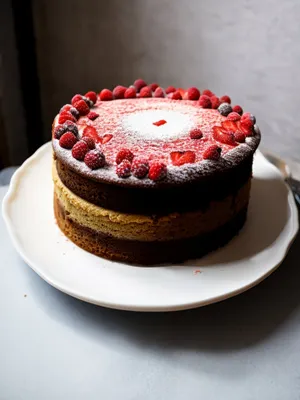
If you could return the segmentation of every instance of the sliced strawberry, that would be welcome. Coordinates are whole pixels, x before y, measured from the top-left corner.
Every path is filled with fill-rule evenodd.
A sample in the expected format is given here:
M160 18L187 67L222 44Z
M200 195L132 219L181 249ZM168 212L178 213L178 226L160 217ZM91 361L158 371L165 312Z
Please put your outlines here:
M225 131L224 128L223 128L219 126L214 126L213 129L213 138L217 141L226 144L231 145L235 145L235 141L234 134L230 132Z
M243 143L241 142L245 142L245 137L246 137L244 133L240 131L238 131L234 133L234 135L236 142Z
M92 138L95 142L100 143L101 143L101 140L98 135L97 131L94 127L90 126L86 126L83 131L83 137L88 137Z
M223 128L228 132L233 133L237 131L238 129L236 122L235 122L231 120L226 120L221 123L222 127Z
M108 142L112 139L113 135L111 134L105 134L102 138L102 144L104 144Z
M184 97L187 91L187 90L182 88L178 88L177 90L181 95L182 99Z
M179 151L175 152L172 152L170 155L172 162L173 165L178 166L179 166L183 165L187 163L194 163L196 158L196 156L194 152L192 151Z
M253 135L253 131L252 127L247 124L245 124L241 121L238 121L237 124L238 130L245 134L245 136L251 136Z

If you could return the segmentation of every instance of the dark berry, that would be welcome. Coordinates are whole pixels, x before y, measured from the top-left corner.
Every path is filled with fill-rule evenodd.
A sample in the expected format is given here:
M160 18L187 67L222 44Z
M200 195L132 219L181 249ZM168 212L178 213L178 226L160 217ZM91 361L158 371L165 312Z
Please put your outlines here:
M66 131L66 130L64 126L65 125L57 125L54 129L54 136L56 139L60 139L60 138Z
M73 122L69 121L66 121L63 125L65 129L65 131L69 131L73 133L77 138L79 134L77 125Z
M219 113L224 116L226 116L232 112L232 108L229 103L222 103L218 108Z

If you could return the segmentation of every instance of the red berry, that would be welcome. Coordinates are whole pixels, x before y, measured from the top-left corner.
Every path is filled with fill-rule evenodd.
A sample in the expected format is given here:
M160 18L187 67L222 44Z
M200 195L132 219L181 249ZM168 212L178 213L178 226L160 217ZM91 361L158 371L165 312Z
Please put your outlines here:
M211 97L215 96L216 97L213 92L207 89L206 89L202 91L202 95L207 95L205 96Z
M165 95L163 89L161 87L157 87L154 92L153 96L157 98L161 98L165 97Z
M105 158L104 154L100 151L96 149L90 151L85 155L84 160L85 164L91 169L94 170L99 168L104 167L105 163Z
M123 148L118 153L116 157L116 163L119 164L125 159L131 162L133 161L134 156L132 152L129 149Z
M172 161L172 164L176 166L180 166L185 164L188 163L194 163L196 158L196 156L194 152L192 151L178 151L174 152L171 152L170 156Z
M89 99L95 104L97 100L97 94L95 92L91 91L90 91L86 93L85 96L86 97Z
M203 159L218 160L220 157L221 152L221 148L216 145L212 145L207 148L206 149L203 154Z
M54 138L59 139L60 139L61 136L66 132L66 128L62 125L57 125L54 129L53 136L54 134Z
M108 142L112 139L113 135L111 134L105 134L102 138L102 144L104 144Z
M199 128L196 128L190 131L190 138L193 139L199 139L203 137L203 133L202 132Z
M241 121L244 122L244 120L250 120L253 126L255 124L256 120L255 116L252 114L248 112L247 112L243 114L241 118Z
M124 94L124 98L136 98L136 89L134 87L130 87L127 89L126 90Z
M67 104L65 105L60 109L60 113L65 112L71 111L69 110L73 107L71 106L73 105Z
M95 112L91 111L90 111L87 116L89 119L93 121L99 117L99 114Z
M187 96L188 100L198 100L200 96L200 92L196 87L192 87L187 90Z
M143 98L152 97L152 92L150 87L146 86L144 87L140 90L140 97Z
M217 141L226 144L230 145L234 145L235 143L235 141L234 134L230 132L226 132L222 127L218 126L214 126L213 129L213 138Z
M182 100L182 98L181 94L179 90L177 90L177 91L169 93L167 97L173 100Z
M243 113L243 109L238 105L235 105L232 109L232 110L240 115L244 114Z
M75 144L72 149L72 156L76 159L82 162L86 154L89 150L89 146L88 145L85 141L81 140Z
M113 100L113 96L112 92L108 89L104 89L100 92L99 96L101 101L108 101Z
M59 124L63 124L64 122L69 121L76 122L76 120L74 116L69 112L62 112L59 116L58 122Z
M252 128L254 124L253 125L253 121L249 118L243 118L243 115L241 118L241 123L245 126L249 128Z
M90 110L88 105L87 104L84 100L80 100L74 103L74 107L77 109L80 114L81 115L83 116L88 114Z
M176 88L174 86L170 86L165 89L165 93L168 94L176 91Z
M201 95L199 101L199 106L201 106L203 108L210 108L212 107L212 103L210 97L209 97L206 95Z
M83 137L81 140L85 142L90 150L94 149L95 147L95 141L90 137L86 136L87 137Z
M153 84L148 85L153 92L160 86L156 83L151 83Z
M136 79L138 80L135 80L133 85L135 86L137 92L139 92L143 87L147 86L146 82L145 81L141 79Z
M153 122L153 125L158 126L164 125L164 124L168 122L164 120L160 120L156 122Z
M64 148L67 149L72 149L72 148L77 141L77 139L73 133L71 132L67 132L63 134L59 140L59 145Z
M77 94L71 99L71 103L74 107L74 105L77 101L82 100L82 95L78 94Z
M230 133L235 133L238 129L236 122L235 122L231 120L226 120L221 123L223 130Z
M86 137L90 137L96 142L100 141L99 140L99 137L96 129L92 126L87 126L84 128L83 135L81 136Z
M121 178L126 178L130 176L131 174L131 164L129 160L124 159L118 166L117 164L116 171L117 175Z
M241 119L241 117L238 113L234 112L232 112L228 114L227 119L233 121L237 121Z
M239 130L243 132L245 135L246 136L252 136L253 134L253 126L250 120L246 120L242 121L239 121L239 125L238 126Z
M229 96L225 95L221 97L220 96L220 101L221 105L222 103L226 103L231 104L231 100Z
M65 132L68 131L72 132L77 138L79 133L78 131L78 128L76 124L76 123L73 122L68 120L69 121L66 121L63 125L65 129Z
M113 89L113 95L114 99L123 99L124 97L125 92L127 89L126 87L119 85L117 86Z
M245 137L246 137L244 133L240 131L238 131L234 133L234 135L236 142L243 143L241 142L245 142Z
M131 167L131 171L134 177L141 179L145 177L148 173L149 169L149 165L147 159L141 158L135 158L132 163Z
M216 96L214 95L210 97L211 102L212 106L213 109L217 109L220 105L221 104L219 98Z
M151 165L149 171L149 179L154 180L152 181L157 181L161 180L165 178L167 174L167 168L165 164L161 162L159 162L153 161Z

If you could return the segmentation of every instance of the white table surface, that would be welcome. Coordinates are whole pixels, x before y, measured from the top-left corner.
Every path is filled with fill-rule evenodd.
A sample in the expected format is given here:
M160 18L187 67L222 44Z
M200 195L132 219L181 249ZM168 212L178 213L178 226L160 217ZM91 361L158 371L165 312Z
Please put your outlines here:
M1 216L0 226L0 400L7 400L95 400L167 400L198 399L213 400L217 399L244 400L293 400L300 399L300 269L299 254L300 240L298 236L282 266L264 282L244 294L220 303L195 310L172 313L151 314L109 310L79 301L66 295L51 287L32 271L21 259L13 247ZM0 187L0 203L7 188Z

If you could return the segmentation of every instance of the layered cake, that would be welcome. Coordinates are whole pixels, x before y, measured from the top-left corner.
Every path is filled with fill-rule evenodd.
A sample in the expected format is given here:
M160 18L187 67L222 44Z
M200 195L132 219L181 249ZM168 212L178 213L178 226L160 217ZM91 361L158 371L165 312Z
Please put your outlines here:
M194 87L187 89L163 88L155 84L148 85L140 78L129 87L117 86L113 90L103 89L98 95L94 92L74 96L69 104L63 106L53 122L52 136L53 150L54 211L58 225L65 235L80 247L100 257L136 264L148 265L165 262L177 262L199 257L225 244L240 231L246 219L251 183L253 155L260 141L260 134L254 115L243 111L239 105L232 106L229 96L218 97L208 90L200 91Z

